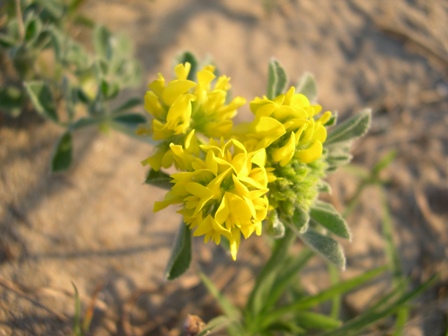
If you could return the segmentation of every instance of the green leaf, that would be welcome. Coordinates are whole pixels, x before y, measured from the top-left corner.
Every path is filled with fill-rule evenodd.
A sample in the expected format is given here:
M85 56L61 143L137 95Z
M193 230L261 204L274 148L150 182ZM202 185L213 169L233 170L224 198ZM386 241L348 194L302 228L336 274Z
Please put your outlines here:
M313 250L319 254L325 259L342 269L346 268L345 267L345 257L342 248L337 241L327 236L323 235L312 229L308 229L305 233L299 235L303 242L313 249Z
M129 99L111 112L114 114L122 112L133 109L135 107L144 105L143 104L143 100L140 98L134 97Z
M272 288L267 297L265 301L264 306L263 312L268 311L281 297L285 293L287 288L296 278L299 272L315 254L308 248L304 248L297 256L294 256L282 264L280 271L276 279L275 284Z
M93 44L95 53L101 57L106 60L111 60L113 51L112 41L113 37L109 30L105 27L101 25L96 26L93 32Z
M0 34L0 47L6 49L8 49L12 47L18 43L18 41L13 37L9 35L4 34Z
M315 102L317 98L317 87L316 82L314 77L311 73L305 72L299 80L296 86L296 92L302 94L306 96L310 102Z
M307 329L315 329L324 330L333 329L338 327L343 323L338 320L328 316L320 314L307 311L299 311L295 313L295 320L298 325L303 327Z
M330 184L323 180L320 180L317 185L319 192L326 193L332 194L331 193L331 188Z
M231 319L236 320L239 318L240 314L239 310L226 298L222 294L219 290L213 283L204 273L200 272L199 275L202 281L206 287L210 294L212 294L218 302L222 310L227 317Z
M396 158L397 154L396 150L392 150L389 152L383 157L381 159L378 163L376 163L372 170L372 175L377 176L381 173L381 171L389 166L393 161Z
M65 105L68 117L70 124L73 120L75 113L75 108L78 100L77 89L73 88L67 76L64 76L62 80L62 89L65 101Z
M352 279L347 280L334 285L327 289L322 291L315 295L303 298L282 307L277 308L266 316L264 319L265 323L270 323L281 318L283 316L287 314L293 313L296 311L308 309L316 306L331 299L336 296L344 294L359 287L374 278L383 273L388 267L381 267L376 269L368 271Z
M173 247L165 275L168 280L172 280L180 276L188 270L191 260L191 231L183 221L180 225L180 229L176 238L174 247Z
M30 81L24 83L25 88L36 111L43 117L52 121L58 123L58 116L56 111L55 102L49 86L45 83L41 81Z
M72 134L68 131L62 135L57 144L52 159L51 168L52 172L56 172L61 171L68 169L71 164L72 160Z
M25 40L27 43L31 43L37 38L40 33L42 28L42 24L38 18L34 17L35 18L30 18L27 23L26 21L25 34Z
M145 183L156 186L157 187L168 190L172 188L172 184L170 182L171 180L170 175L161 171L156 171L152 169L150 169L145 180Z
M344 219L331 204L327 203L317 200L313 205L310 210L310 214L311 218L323 226L331 232L340 237L351 240L351 234L347 224Z
M329 127L337 124L338 118L338 112L333 110L332 115L328 121L324 124L324 126Z
M197 336L204 336L209 334L209 332L214 331L218 331L223 329L233 322L226 316L221 315L216 317L211 320L205 325L203 329Z
M68 41L64 40L62 32L56 27L52 26L48 28L51 38L51 43L52 43L56 61L61 62L63 57L63 53L64 47L67 42Z
M142 115L138 113L127 113L129 114L125 114L114 116L112 120L117 123L119 123L124 125L129 128L136 129L138 125L139 125L146 122L146 118Z
M100 87L102 95L107 99L112 99L116 97L118 95L119 91L120 88L118 84L114 82L109 82L104 79L102 79L100 83Z
M324 149L327 153L326 160L329 165L326 171L333 171L339 167L346 165L351 161L352 157L350 153L350 143L348 140L347 142L337 143L328 146Z
M386 317L394 314L404 307L405 304L427 290L434 283L438 275L434 275L427 281L414 290L403 295L385 307L380 307L375 310L369 310L365 313L357 316L336 330L332 330L332 331L323 335L327 336L344 336L361 330Z
M91 103L91 99L87 94L82 88L78 88L77 92L78 98L81 102L85 104L89 104Z
M310 218L309 212L305 210L298 206L296 206L293 214L292 218L282 218L286 223L290 225L293 230L296 234L300 234L306 232L309 226L309 222Z
M103 118L81 118L71 125L72 129L75 130L83 128L88 126L97 125L103 122L104 121Z
M35 1L38 2L48 13L53 19L53 20L57 20L61 18L61 17L64 13L64 6L63 2L54 0L39 0Z
M272 255L259 274L256 279L256 282L249 296L246 306L246 312L256 323L261 311L264 309L264 305L276 281L277 276L281 270L283 262L287 256L289 248L294 241L295 235L288 229L287 229L283 238L275 241L275 245L273 249Z
M73 282L72 281L72 285L74 289L75 293L75 307L73 331L74 336L81 336L83 335L81 325L81 304L78 291L77 288Z
M196 76L196 73L198 69L198 62L195 56L191 52L187 51L180 53L175 59L176 63L176 65L182 63L182 64L187 62L191 64L191 68L187 79L194 81Z
M325 146L338 143L350 141L362 136L366 133L370 126L371 118L371 109L364 109L359 113L353 116L347 120L335 126L325 142Z
M24 96L21 90L15 87L11 86L7 86L0 89L0 110L1 110L14 117L17 117L21 112L22 105L24 101Z
M273 59L269 62L268 73L268 78L267 95L268 99L273 99L284 92L287 84L287 76L285 71L278 61Z
M286 321L281 320L274 322L265 328L268 331L281 332L281 335L295 335L293 336L302 335L306 335L306 330L300 327L293 321Z

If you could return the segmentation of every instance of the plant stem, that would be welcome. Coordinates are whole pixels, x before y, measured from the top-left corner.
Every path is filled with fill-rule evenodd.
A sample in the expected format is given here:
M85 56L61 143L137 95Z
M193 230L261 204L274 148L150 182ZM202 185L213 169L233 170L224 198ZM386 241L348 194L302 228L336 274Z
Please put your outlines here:
M20 0L15 0L16 8L16 15L18 23L19 33L21 42L23 43L25 38L25 31L23 18L21 8Z
M341 295L338 294L333 297L332 300L331 317L337 319L338 319L340 314L341 300ZM340 280L340 273L338 269L338 268L331 264L328 264L330 279L332 285L336 285Z

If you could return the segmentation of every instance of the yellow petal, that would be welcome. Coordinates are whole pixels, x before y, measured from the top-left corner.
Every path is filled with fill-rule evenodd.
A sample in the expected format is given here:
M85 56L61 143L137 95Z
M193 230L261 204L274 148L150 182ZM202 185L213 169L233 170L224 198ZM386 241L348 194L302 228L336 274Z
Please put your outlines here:
M304 163L310 163L314 161L319 158L322 154L323 147L321 142L317 140L311 144L311 146L305 149L296 152L295 157L297 158Z
M179 80L186 80L188 76L191 69L191 65L189 62L185 62L185 64L178 64L174 69L176 75Z
M231 236L229 240L230 246L230 250L232 258L234 261L236 260L239 247L241 238L241 234L239 229L235 228L231 230Z
M169 83L168 84L164 91L162 96L163 100L166 105L171 105L182 95L188 91L192 88L196 86L196 83L192 81L186 80L174 80Z
M329 111L327 111L316 121L319 122L323 125L325 125L331 117L332 115L333 114Z
M272 157L275 162L280 162L280 166L284 167L287 163L289 163L293 156L294 156L295 148L295 133L291 131L291 135L287 143L283 146L274 150L272 154Z
M327 136L327 132L325 127L321 124L320 123L316 123L316 127L315 127L313 139L318 140L322 143L325 142Z

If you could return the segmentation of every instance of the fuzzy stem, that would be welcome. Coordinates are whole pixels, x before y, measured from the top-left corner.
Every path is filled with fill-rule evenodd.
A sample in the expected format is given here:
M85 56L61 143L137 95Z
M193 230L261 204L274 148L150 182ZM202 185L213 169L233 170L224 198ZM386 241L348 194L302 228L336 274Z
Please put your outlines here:
M25 38L25 30L23 18L21 8L20 0L15 0L16 8L16 15L18 23L19 33L21 42L23 43Z

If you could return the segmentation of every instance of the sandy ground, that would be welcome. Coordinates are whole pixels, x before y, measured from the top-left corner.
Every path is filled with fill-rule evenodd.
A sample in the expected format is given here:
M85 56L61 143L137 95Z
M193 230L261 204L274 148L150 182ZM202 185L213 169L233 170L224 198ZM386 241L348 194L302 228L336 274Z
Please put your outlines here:
M441 273L438 283L417 302L405 335L442 335L448 324L448 229L448 132L448 2L435 0L381 1L282 0L267 10L262 1L215 0L159 1L128 0L124 1L89 1L84 8L89 16L117 31L127 34L136 44L136 55L143 64L145 85L160 72L170 77L173 57L181 50L190 50L200 57L212 56L222 73L232 77L233 93L249 98L264 95L268 62L273 56L283 64L293 82L305 71L313 72L318 83L320 104L326 109L338 111L342 120L367 105L373 109L373 124L369 135L356 144L354 163L370 168L389 151L397 150L397 158L382 176L390 181L387 191L387 202L391 209L403 268L415 286L437 272ZM212 299L206 295L196 273L202 268L235 303L242 304L250 286L254 270L268 254L263 238L253 238L243 243L240 262L232 263L222 250L195 240L195 259L191 269L182 279L169 283L164 280L164 270L180 219L171 208L156 214L152 212L153 201L163 198L163 191L142 184L146 170L138 163L150 153L151 147L116 133L106 136L90 131L76 134L75 165L65 174L49 174L49 157L60 130L31 116L14 120L1 119L0 136L0 335L66 335L71 333L74 303L72 282L78 288L84 312L91 306L94 313L91 335L179 335L182 323L188 313L197 314L207 320L219 313ZM354 236L353 243L344 245L348 260L344 278L385 263L381 224L381 194L377 188L369 188L349 220ZM340 171L328 178L334 190L330 200L341 210L356 187L357 180L348 171ZM325 267L317 261L304 274L306 288L312 293L328 283ZM373 294L366 290L348 298L346 304L352 311L360 310ZM144 95L144 84L133 94ZM246 105L240 119L249 113Z

